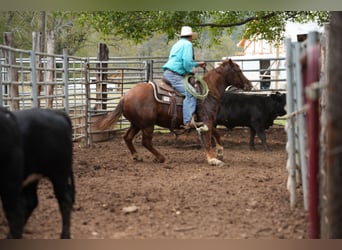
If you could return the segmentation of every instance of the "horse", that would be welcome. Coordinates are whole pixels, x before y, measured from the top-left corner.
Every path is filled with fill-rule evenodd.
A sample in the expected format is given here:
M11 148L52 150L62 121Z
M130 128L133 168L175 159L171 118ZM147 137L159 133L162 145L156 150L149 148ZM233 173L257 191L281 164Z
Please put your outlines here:
M176 120L169 111L170 105L155 101L153 86L147 82L143 82L137 84L122 96L119 102L114 110L99 118L94 123L94 127L99 130L104 130L108 129L117 122L122 115L130 121L130 126L124 135L124 140L132 156L133 160L138 161L143 161L133 145L132 141L139 131L142 131L142 145L155 156L154 162L161 163L165 162L166 158L152 145L153 134L155 125L170 129L172 127L180 130L183 123L182 105L177 105L177 115ZM226 88L231 85L244 90L251 90L252 84L242 72L238 64L230 59L225 59L219 66L208 71L202 78L207 84L209 91L207 97L203 100L198 100L197 103L196 115L199 121L203 122L207 127L207 131L199 133L199 137L202 143L209 164L215 166L223 166L223 147L220 140L220 136L214 125L220 102ZM216 146L218 157L216 159L212 146L211 137L216 139Z

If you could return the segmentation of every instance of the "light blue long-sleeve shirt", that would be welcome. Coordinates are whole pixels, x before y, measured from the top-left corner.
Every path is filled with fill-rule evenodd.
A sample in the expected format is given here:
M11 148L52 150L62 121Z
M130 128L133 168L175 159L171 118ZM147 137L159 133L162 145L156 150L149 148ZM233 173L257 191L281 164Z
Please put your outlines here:
M191 73L192 73L193 68L198 66L198 62L193 61L193 50L192 43L188 40L186 38L182 38L176 42L172 47L170 53L168 61L162 67L163 70L169 69L181 75L185 75Z

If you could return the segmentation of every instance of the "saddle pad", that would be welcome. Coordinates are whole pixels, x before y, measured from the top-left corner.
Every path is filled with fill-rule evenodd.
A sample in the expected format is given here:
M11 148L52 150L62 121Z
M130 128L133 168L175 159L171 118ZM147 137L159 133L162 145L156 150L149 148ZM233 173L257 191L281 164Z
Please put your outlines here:
M163 81L164 80L159 80L152 82L153 81L149 81L149 85L150 83L153 87L154 91L154 96L157 101L162 103L169 104L170 104L171 100L171 97L174 97L177 105L183 105L183 103L184 97L177 91L171 86Z

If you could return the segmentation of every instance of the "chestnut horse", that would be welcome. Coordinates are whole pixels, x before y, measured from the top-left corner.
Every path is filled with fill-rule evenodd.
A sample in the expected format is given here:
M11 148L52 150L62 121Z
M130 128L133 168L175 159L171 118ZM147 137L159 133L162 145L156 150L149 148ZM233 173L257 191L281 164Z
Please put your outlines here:
M161 163L165 161L165 157L152 146L152 139L155 125L171 129L171 125L172 115L169 111L169 105L155 101L152 84L146 83L139 83L122 96L115 110L98 119L95 123L95 128L102 130L108 129L111 126L119 119L122 114L129 120L131 124L124 136L124 140L131 153L134 160L139 161L143 160L138 154L132 142L134 138L141 129L142 133L142 145L150 151L155 157L154 161ZM207 72L202 79L207 83L209 91L208 96L203 100L198 100L197 111L197 119L201 121L208 127L208 131L199 133L199 136L205 151L208 163L211 165L221 166L225 164L219 158L223 158L223 149L219 134L214 127L214 123L221 98L226 88L231 85L241 89L248 90L252 88L251 82L246 78L240 69L239 65L234 62L230 59L222 62L219 67L213 69ZM182 115L182 105L177 105L177 117L172 125L175 129L180 129L183 122ZM211 141L212 135L216 140L216 146L218 154L218 158L215 158Z

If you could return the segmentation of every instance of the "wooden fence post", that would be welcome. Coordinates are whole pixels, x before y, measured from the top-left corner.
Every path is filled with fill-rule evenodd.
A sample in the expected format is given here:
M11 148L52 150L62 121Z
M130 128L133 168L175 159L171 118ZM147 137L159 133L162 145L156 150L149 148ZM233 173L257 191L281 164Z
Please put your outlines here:
M106 105L107 99L107 85L106 80L107 82L108 76L107 71L108 63L103 63L103 61L108 61L109 57L109 51L107 45L102 43L99 43L98 47L98 51L97 60L101 62L97 64L98 72L97 76L96 93L97 91L96 97L97 101L100 100L100 103L97 102L96 107L97 110L106 110L107 108L107 103Z
M320 186L320 238L326 239L329 238L328 229L327 204L327 166L326 162L327 156L327 102L327 88L322 88L320 103L320 108L321 112L320 119L320 126L321 130L320 137L320 180L319 178ZM329 53L329 37L330 25L326 23L324 27L324 32L321 37L322 51L322 69L324 73L321 78L321 82L325 84L329 82L329 78L328 71L329 67L328 63Z
M43 81L43 77L42 70L39 68L42 68L41 57L41 55L40 54L36 54L36 63L35 61L36 67L36 75L37 85L37 89L32 89L32 91L37 91L38 103L38 107L40 107L40 95L42 90L42 86L41 84ZM42 36L41 32L32 32L32 50L39 53L41 52L42 47L41 42L42 44Z
M53 104L53 98L54 86L53 84L54 80L54 76L55 58L52 56L47 56L47 69L46 76L47 84L48 104L48 108L52 108ZM55 32L51 31L47 34L47 53L50 54L54 54L54 46L55 42L54 39L54 33Z
M16 64L16 56L14 51L6 50L4 50L6 59L6 63L10 65L8 69L9 89L7 85L5 89L5 94L9 94L10 103L9 101L10 110L14 111L15 110L19 110L19 100L14 99L19 97L19 89L17 84L18 80L18 72L16 68L15 68L11 66ZM7 46L14 48L14 37L12 32L5 32L3 37L4 43Z
M327 156L326 160L327 168L327 205L328 231L328 238L342 238L342 155L342 136L341 132L342 124L342 115L341 111L342 101L342 87L341 83L342 75L340 64L342 60L342 35L341 31L342 19L342 12L332 12L329 37L329 49L330 51L328 61L328 76L329 80L328 84L327 113Z

